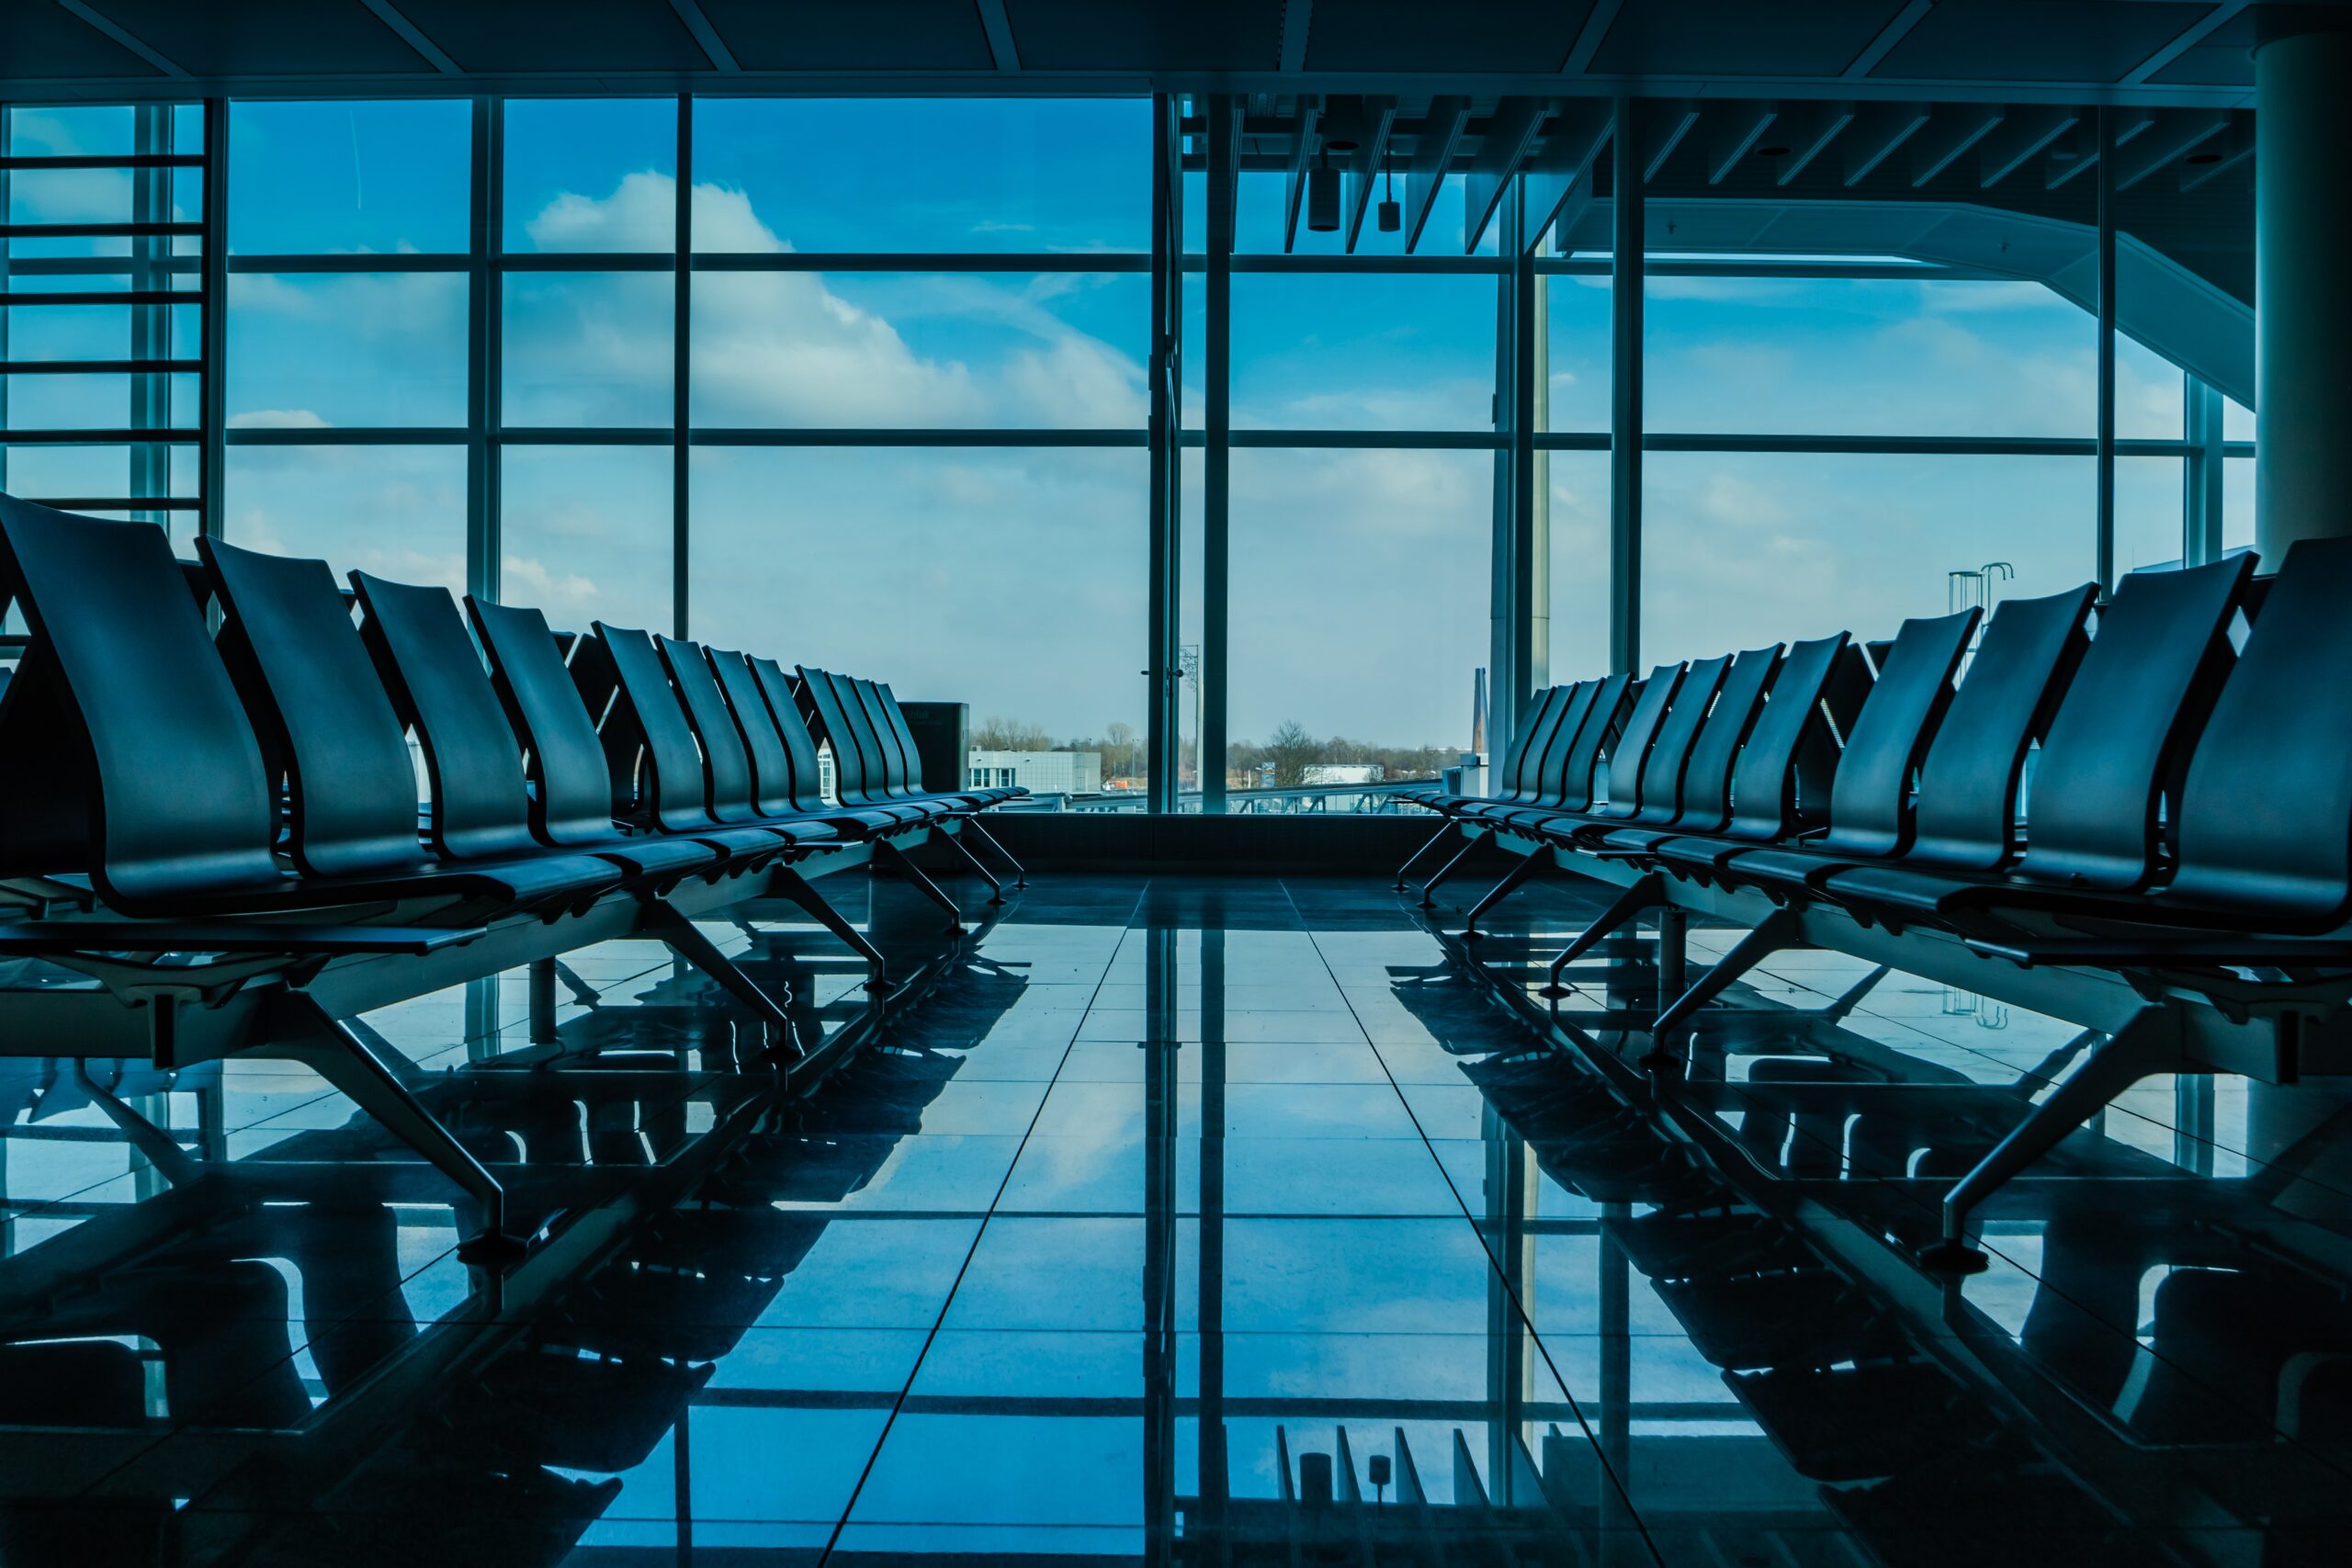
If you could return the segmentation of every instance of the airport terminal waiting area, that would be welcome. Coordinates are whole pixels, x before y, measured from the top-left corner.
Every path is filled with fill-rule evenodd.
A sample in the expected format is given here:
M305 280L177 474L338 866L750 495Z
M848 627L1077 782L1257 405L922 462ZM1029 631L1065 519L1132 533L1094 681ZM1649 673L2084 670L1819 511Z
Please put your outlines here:
M1534 692L1478 794L1421 793L1407 863L1125 870L1002 829L1010 795L926 777L888 671L829 671L823 647L713 648L238 547L0 499L0 586L28 636L3 696L0 1130L0 1563L647 1563L964 1561L1810 1564L2340 1562L2352 1521L2352 1186L2340 1076L2352 1066L2352 542L2324 541L2055 594Z

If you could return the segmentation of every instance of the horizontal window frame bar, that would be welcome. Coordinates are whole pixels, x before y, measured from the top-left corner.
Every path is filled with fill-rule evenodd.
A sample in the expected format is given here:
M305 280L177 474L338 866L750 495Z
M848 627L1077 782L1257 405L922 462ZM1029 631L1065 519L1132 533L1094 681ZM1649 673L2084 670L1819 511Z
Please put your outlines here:
M1510 439L1503 433L1477 431L1377 431L1294 429L1234 429L1228 432L1229 446L1235 449L1387 449L1505 451ZM1180 432L1180 445L1194 448L1205 446L1205 431L1186 428Z
M0 240L58 238L159 238L202 237L202 222L153 221L147 222L85 223L0 223Z
M6 269L12 278L96 276L129 276L139 273L201 276L205 259L200 254L175 254L159 257L136 257L130 255L69 256L10 256Z
M690 258L690 270L715 272L881 272L902 273L1071 273L1149 274L1151 256L1146 252L1082 252L940 254L888 252L695 252Z
M0 155L0 171L74 170L137 170L168 168L204 168L207 161L202 153L130 153L123 154L29 154Z
M168 307L203 303L205 297L201 290L171 290L81 291L0 291L0 310L20 307L55 308L119 306L128 308Z
M194 497L106 498L78 497L53 498L32 496L17 497L29 503L63 511L87 512L195 512L202 509L204 502Z
M84 430L40 429L11 430L0 429L0 447L21 446L111 446L153 445L197 445L202 442L205 433L197 425L159 429L121 427Z
M1656 432L1645 434L1642 448L1646 452L1768 455L1877 456L2097 457L2096 437L1954 436L1722 434ZM1537 451L1609 451L1611 440L1606 432L1544 432L1532 437ZM2167 438L2118 438L2115 448L2120 457L2184 457L2198 450L2188 441ZM2252 443L2240 443L2246 454L2251 456Z
M202 358L59 360L0 360L0 375L134 375L200 374L205 367Z

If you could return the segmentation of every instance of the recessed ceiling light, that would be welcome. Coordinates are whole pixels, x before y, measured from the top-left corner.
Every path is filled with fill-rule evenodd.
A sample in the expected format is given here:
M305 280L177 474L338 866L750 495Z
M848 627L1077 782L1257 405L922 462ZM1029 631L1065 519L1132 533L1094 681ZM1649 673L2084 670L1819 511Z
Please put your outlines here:
M1792 149L1785 145L1768 145L1757 148L1755 155L1764 158L1779 158L1790 155Z

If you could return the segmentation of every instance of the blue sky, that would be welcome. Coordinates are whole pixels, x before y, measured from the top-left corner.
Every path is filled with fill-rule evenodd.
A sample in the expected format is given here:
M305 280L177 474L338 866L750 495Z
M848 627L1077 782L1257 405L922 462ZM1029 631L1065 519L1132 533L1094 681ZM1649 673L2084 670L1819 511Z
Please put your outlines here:
M697 106L693 221L698 251L1036 252L1070 257L1068 269L1019 274L699 272L695 281L691 419L703 426L1141 427L1148 289L1144 275L1083 270L1087 254L1147 247L1149 128L1143 104L706 101ZM689 572L697 636L887 675L905 696L948 696L1069 736L1143 721L1145 465L1141 450L823 448L697 450ZM1391 450L1241 451L1233 458L1232 734L1259 739L1283 721L1386 743L1460 743L1473 669L1487 657L1489 453ZM2090 575L2092 475L2088 459L1650 456L1645 654L1676 658L1849 626L1872 635L1945 605L1950 570L2009 560L2018 592L2054 591ZM1648 290L1647 419L1652 431L2088 436L2094 421L2091 318L2035 285L2003 282L1653 278ZM1234 282L1234 423L1243 428L1490 430L1495 289L1492 277L1239 274ZM227 395L236 425L456 427L465 417L468 293L462 273L239 274L232 280ZM231 248L239 254L452 254L469 243L469 104L241 104L232 111ZM505 591L559 618L666 626L673 588L666 447L514 446L502 470ZM460 446L232 447L227 519L232 537L413 579L463 581L466 477ZM508 423L667 428L673 412L673 279L665 273L509 274L501 308ZM676 107L663 99L509 105L501 241L507 251L667 252L674 244ZM1601 662L1607 463L1598 453L1551 458L1554 672L1589 673ZM1551 280L1551 428L1606 427L1608 300L1605 278ZM2119 554L2127 566L2177 554L2179 463L2132 458L2119 473ZM11 423L117 423L125 389L68 378L20 378ZM2179 434L2178 372L2127 343L2119 378L2124 435ZM128 119L15 111L17 151L70 151L128 137ZM13 455L17 490L93 489L119 450ZM128 190L116 175L16 191L17 216L112 210ZM1279 249L1283 177L1245 177L1238 222L1244 249ZM21 310L11 354L95 354L96 328ZM1462 186L1442 192L1422 250L1461 254ZM2230 464L2231 536L2251 534L2249 463ZM1201 410L1198 355L1187 364L1187 423ZM1367 222L1364 249L1396 249Z

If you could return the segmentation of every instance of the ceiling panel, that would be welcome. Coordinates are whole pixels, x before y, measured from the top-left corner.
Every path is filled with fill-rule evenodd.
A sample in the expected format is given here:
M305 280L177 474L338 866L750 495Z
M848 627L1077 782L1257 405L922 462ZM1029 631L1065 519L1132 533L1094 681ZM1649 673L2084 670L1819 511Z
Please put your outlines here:
M1272 72L1279 67L1282 6L1264 0L1193 0L1189 4L1165 4L1148 0L1004 0L1023 69L1097 71L1175 70Z
M432 42L468 71L491 73L594 73L709 70L712 65L666 0L399 0L397 8Z
M1873 75L1962 82L1998 81L2113 83L2213 12L2206 0L1947 0L1928 14L1881 62Z
M1309 71L1551 72L1561 68L1592 7L1591 0L1491 0L1481 6L1432 6L1422 0L1317 0L1311 13L1305 64Z
M197 75L314 74L345 73L432 73L435 68L357 0L92 0L92 8L176 65Z
M1810 0L1803 6L1770 6L1748 0L1639 0L1623 7L1589 67L1595 73L1684 77L1838 76L1852 63L1902 9L1901 0Z
M862 0L854 5L783 6L773 0L701 0L702 10L740 65L750 71L988 70L995 67L975 0Z
M0 4L0 75L20 79L133 76L153 78L162 73L86 22L53 6L16 3Z

